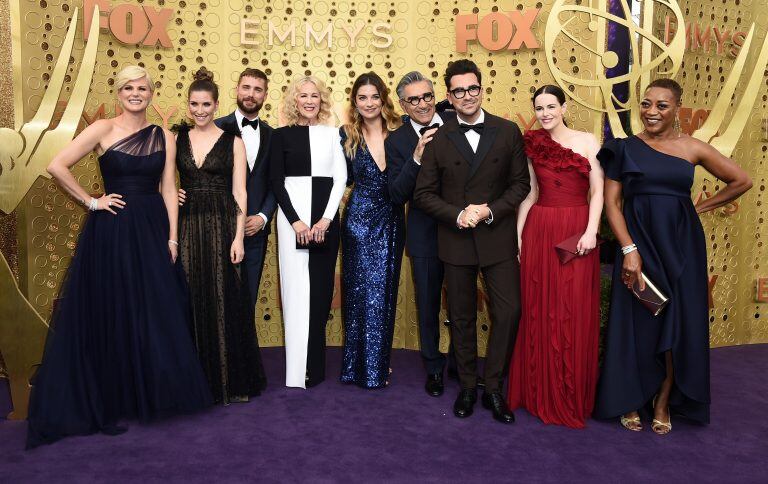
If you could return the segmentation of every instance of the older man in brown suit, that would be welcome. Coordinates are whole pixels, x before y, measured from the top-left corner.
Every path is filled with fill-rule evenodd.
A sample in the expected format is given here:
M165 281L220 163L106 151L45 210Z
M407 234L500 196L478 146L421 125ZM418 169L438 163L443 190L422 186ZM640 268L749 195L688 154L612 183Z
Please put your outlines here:
M508 408L502 395L502 387L515 339L520 315L520 293L516 217L517 209L530 190L530 178L520 130L515 123L492 115L481 109L482 99L481 72L471 60L460 60L449 65L444 76L449 98L457 113L457 119L446 122L425 149L414 195L416 205L438 221L438 255L445 265L445 277L452 320L452 336L461 390L454 404L454 413L458 418L471 416L477 397L477 342L476 335L478 270L482 272L490 302L491 330L489 335L484 373L485 389L482 400L483 406L491 410L495 419L504 423L512 423L515 417Z

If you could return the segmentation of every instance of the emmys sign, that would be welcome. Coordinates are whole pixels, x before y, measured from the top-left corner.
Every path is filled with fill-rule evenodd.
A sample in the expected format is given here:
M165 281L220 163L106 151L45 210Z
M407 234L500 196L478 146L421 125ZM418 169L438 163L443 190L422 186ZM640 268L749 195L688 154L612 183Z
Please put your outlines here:
M304 49L314 48L334 49L334 41L340 37L346 39L348 47L353 52L361 43L362 35L366 31L372 38L370 45L376 49L386 49L390 47L393 41L391 25L382 21L378 21L367 27L365 23L341 24L338 28L334 28L334 22L327 22L321 29L315 30L310 22L305 21L303 25L304 35ZM277 46L297 47L297 24L292 21L285 26L272 19L264 23L258 19L250 19L243 17L240 22L240 45L251 47L261 47L265 45L271 48Z

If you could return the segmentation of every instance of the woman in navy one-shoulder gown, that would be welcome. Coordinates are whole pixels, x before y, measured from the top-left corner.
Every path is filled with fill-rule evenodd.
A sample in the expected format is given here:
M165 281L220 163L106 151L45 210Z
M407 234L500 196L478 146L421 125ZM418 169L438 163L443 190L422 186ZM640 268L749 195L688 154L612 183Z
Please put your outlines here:
M126 418L147 421L164 416L203 409L213 402L189 332L189 302L181 268L176 261L177 195L175 185L175 147L172 135L160 127L146 123L146 109L152 96L152 83L145 69L129 66L118 74L115 85L124 113L113 119L101 120L88 127L53 159L47 170L66 191L90 209L52 317L43 360L34 378L29 408L27 448L49 443L69 435L82 435L100 432L114 435L125 430L117 425ZM74 179L69 168L94 149L102 153L99 160L106 195L95 200Z
M680 133L674 126L683 91L676 82L668 79L660 79L651 83L645 92L640 108L644 131L627 139L609 141L598 154L606 175L605 193L606 213L612 229L621 247L615 262L604 364L599 383L594 416L603 418L620 417L622 425L632 431L643 430L638 410L651 402L653 406L652 431L663 435L672 430L670 412L703 423L709 422L709 337L706 242L698 214L723 206L750 188L752 182L744 171L708 144ZM629 289L643 272L670 301L657 317L637 301ZM689 196L697 163L727 184L716 195L694 206Z

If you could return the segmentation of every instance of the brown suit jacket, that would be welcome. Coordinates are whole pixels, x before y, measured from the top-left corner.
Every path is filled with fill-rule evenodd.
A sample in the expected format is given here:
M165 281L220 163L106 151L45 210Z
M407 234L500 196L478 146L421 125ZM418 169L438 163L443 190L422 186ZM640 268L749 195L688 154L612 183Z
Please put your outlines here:
M485 112L484 130L475 154L455 118L445 123L426 147L421 160L422 164L414 192L414 201L417 206L438 221L438 256L444 262L455 265L477 265L484 267L515 257L517 253L517 237L516 220L517 208L530 191L530 180L521 131L515 123ZM459 229L455 223L459 214L468 204L488 203L493 215L492 224L482 222L473 229Z

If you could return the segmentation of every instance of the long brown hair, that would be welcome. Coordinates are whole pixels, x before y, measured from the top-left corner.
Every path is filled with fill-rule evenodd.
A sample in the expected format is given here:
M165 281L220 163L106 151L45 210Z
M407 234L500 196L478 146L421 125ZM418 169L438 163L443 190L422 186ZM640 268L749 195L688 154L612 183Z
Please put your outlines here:
M395 111L394 105L391 99L389 89L381 78L375 72L367 72L359 76L354 83L350 95L350 105L348 109L348 118L351 122L343 127L347 138L344 144L344 150L346 155L350 158L354 157L358 147L366 147L362 131L363 119L357 109L355 100L359 89L363 86L367 85L371 85L375 87L381 98L382 102L382 110L381 114L383 131L387 132L395 129L401 125L401 120Z

